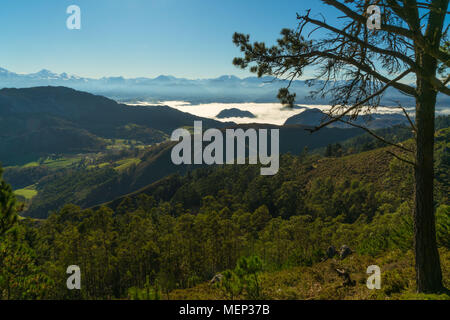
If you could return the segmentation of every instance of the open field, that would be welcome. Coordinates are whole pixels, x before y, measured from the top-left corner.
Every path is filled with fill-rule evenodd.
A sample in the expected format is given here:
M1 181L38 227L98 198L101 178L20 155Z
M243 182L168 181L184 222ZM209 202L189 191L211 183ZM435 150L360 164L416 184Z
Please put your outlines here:
M16 195L24 198L29 201L30 200L32 200L38 193L39 192L35 189L35 185L32 185L22 189L16 190L14 192Z
M137 165L141 162L141 160L137 158L132 158L128 159L124 159L119 161L114 164L117 165L114 169L118 171L122 171L125 170L134 164Z

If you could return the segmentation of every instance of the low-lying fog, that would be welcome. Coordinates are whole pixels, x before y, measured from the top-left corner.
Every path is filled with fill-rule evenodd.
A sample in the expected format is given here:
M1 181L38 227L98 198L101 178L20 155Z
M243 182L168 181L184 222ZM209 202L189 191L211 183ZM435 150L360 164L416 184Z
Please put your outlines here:
M249 102L241 103L216 103L194 104L184 101L163 101L158 103L144 102L140 102L126 103L131 106L145 106L166 105L175 109L202 117L215 119L221 121L232 121L239 124L246 123L265 123L281 125L289 118L302 112L307 109L316 108L325 111L329 111L330 105L297 105L293 108L284 107L278 103L253 103ZM222 110L233 108L250 112L257 118L244 118L236 117L220 119L216 117ZM395 107L379 107L376 112L381 114L394 113L401 113L401 110ZM442 108L437 111L437 114L449 114L450 108ZM413 116L414 108L406 108Z

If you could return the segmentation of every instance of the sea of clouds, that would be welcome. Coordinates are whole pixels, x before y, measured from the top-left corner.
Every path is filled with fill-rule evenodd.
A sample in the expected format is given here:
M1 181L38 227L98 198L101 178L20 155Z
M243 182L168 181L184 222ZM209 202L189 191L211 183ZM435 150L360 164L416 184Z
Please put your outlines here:
M287 119L308 109L316 108L325 112L330 109L330 105L297 105L293 108L289 108L284 106L279 103L254 103L250 102L238 103L216 103L194 104L184 101L164 101L156 103L139 101L138 102L128 103L126 105L135 106L146 106L150 107L158 105L165 105L171 107L180 111L189 113L197 116L214 119L221 121L231 121L239 124L248 123L265 123L278 125L282 125ZM257 118L232 118L220 119L216 117L222 110L234 108L244 111L249 111ZM380 114L397 113L403 112L399 108L393 107L379 107L375 112ZM439 109L437 114L449 114L450 108ZM414 108L407 108L408 112L413 115Z

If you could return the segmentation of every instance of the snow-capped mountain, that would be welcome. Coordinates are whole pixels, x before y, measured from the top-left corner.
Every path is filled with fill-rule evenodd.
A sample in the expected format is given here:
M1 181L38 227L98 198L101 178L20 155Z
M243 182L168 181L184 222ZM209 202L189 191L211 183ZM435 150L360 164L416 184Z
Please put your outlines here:
M40 86L64 86L93 93L101 94L115 98L134 98L138 97L162 100L178 99L189 101L197 100L206 101L218 99L225 102L240 100L258 101L269 100L275 100L278 89L284 85L281 81L270 82L271 79L251 77L242 79L232 75L226 75L210 79L192 79L179 78L169 75L161 75L155 78L142 77L129 79L121 76L113 77L105 77L97 79L80 77L64 73L58 74L46 69L31 74L19 74L0 68L0 88L9 87L22 88ZM302 91L306 87L303 81L297 81L292 85L297 91Z
M11 84L23 82L25 86L28 86L26 82L30 82L30 85L34 85L34 82L40 82L43 84L47 81L65 81L72 80L76 81L84 79L74 75L70 75L66 73L57 74L47 69L43 69L38 72L34 73L26 74L20 74L12 72L3 68L0 68L0 85L3 87L7 87L8 83L1 81L5 78L7 78L13 83Z
M0 67L0 88L23 88L41 86L64 86L79 90L102 95L118 100L137 99L152 101L164 101L173 100L194 102L221 102L225 103L244 102L276 102L278 90L287 85L287 81L281 81L268 77L259 78L255 77L240 78L232 75L226 75L211 79L191 79L179 78L168 75L161 75L155 78L140 77L136 78L125 78L121 76L113 77L105 77L98 79L80 77L66 73L55 73L49 70L45 69L35 73L25 74L18 74ZM312 101L308 97L312 88L307 85L305 81L298 80L291 83L290 91L297 93L297 103L303 104L308 103L329 104L329 97ZM385 95L385 103L390 105L394 101L399 101L407 105L412 105L413 101L393 89L388 89ZM438 104L447 106L450 104L450 98L440 96Z

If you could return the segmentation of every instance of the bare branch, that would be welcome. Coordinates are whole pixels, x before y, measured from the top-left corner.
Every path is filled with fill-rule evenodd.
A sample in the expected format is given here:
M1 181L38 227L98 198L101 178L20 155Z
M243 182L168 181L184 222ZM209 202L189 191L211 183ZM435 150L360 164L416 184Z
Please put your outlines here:
M402 110L408 121L411 127L414 131L415 132L417 133L417 128L413 122L412 121L409 115L404 107L402 106L401 105L397 100L396 102L398 106L397 107L401 109L402 109Z
M413 41L419 46L428 54L439 60L449 67L450 67L450 54L443 51L438 48L431 47L420 32L415 32L401 27L383 24L381 24L381 30L401 36L405 37ZM323 2L332 6L344 13L348 17L364 25L367 21L366 17L357 13L345 5L336 0L322 0ZM430 14L435 13L436 9L435 11L431 5Z
M366 24L367 18L350 9L350 8L336 0L322 0L323 2L332 6L344 13L348 17L362 24ZM403 36L412 40L416 40L417 36L410 30L401 27L388 25L384 24L381 24L381 30Z
M379 136L369 129L363 126L359 125L356 124L350 121L347 121L342 119L338 119L338 121L345 123L354 127L359 128L365 131L375 138L384 143L400 149L407 152L412 153L414 153L414 151L406 148L403 146L399 144L396 144L392 142L388 141L383 138Z
M343 117L350 113L350 112L363 105L375 97L380 95L388 88L392 85L392 83L400 80L412 71L409 69L404 72L396 78L387 83L383 88L351 107L347 109L347 110L337 117L333 117L330 121L324 123L317 127L313 129L309 129L307 130L311 133L315 132L319 130L328 125L338 121Z
M388 150L387 152L386 150L386 152L394 157L399 160L413 166L414 167L416 167L416 163L409 160L403 158Z
M385 84L390 83L391 86L401 91L406 94L411 96L415 96L416 92L415 88L405 84L387 78L374 70L369 66L353 59L348 57L343 56L339 56L327 51L312 51L307 53L296 56L297 58L302 59L317 56L333 59L337 61L342 61L354 66L377 79ZM409 73L412 71L410 69L406 71Z
M310 18L309 13L304 16L297 15L297 19L302 20L308 23L311 23L319 27L321 27L346 38L355 43L359 44L365 48L379 54L390 56L399 59L410 66L413 71L423 74L426 74L425 70L415 63L415 61L406 55L400 52L381 48L375 46L354 36L349 34L344 31L334 27L322 21ZM446 85L433 76L428 76L429 81L430 81L436 90L441 92L447 95L450 95L450 89L446 87ZM316 27L311 33L317 29ZM346 43L340 44L342 45Z
M368 43L354 36L349 34L344 31L334 27L324 22L314 19L310 18L308 15L304 16L299 16L298 14L297 19L302 19L305 21L321 27L340 35L344 36L352 41L361 45L372 51L377 53L391 56L400 59L411 66L411 67L418 68L417 64L409 57L405 55L398 51L394 51L386 49L379 48Z

